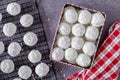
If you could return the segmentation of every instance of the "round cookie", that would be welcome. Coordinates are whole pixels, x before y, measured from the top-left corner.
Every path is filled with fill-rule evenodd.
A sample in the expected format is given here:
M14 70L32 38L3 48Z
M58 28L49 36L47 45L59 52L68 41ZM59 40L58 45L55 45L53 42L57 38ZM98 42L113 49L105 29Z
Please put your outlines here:
M83 47L84 43L84 40L82 38L78 37L73 37L71 40L71 47L77 50L79 50Z
M14 35L16 33L17 29L16 25L14 23L10 22L5 24L4 23L3 30L3 34L4 32L5 36L10 37Z
M5 48L3 41L0 41L0 54L2 54L4 52Z
M23 80L20 78L15 78L12 80Z
M94 41L98 38L99 34L99 31L96 27L92 26L88 26L88 27L85 34L86 39L93 41Z
M32 71L32 69L28 66L24 65L20 67L18 71L18 73L19 77L23 79L27 79L31 77Z
M75 23L77 21L78 17L78 15L74 7L66 7L64 13L64 20L69 23Z
M82 67L88 67L90 65L91 61L90 57L87 55L83 53L80 53L77 58L76 61L77 64Z
M70 45L70 38L67 36L62 36L58 38L57 43L58 47L62 48L63 49L67 49Z
M32 15L30 14L25 14L20 18L20 22L23 27L30 27L33 23L34 19Z
M10 73L14 71L15 65L14 67L14 62L13 61L9 59L6 59L2 61L0 65L1 71L5 73Z
M42 58L42 54L37 50L33 50L28 54L28 58L31 63L38 63Z
M65 22L61 22L60 25L59 29L59 33L62 35L69 35L71 31L71 28L69 24Z
M65 58L67 61L68 62L74 64L76 59L78 55L77 51L76 50L72 48L69 48L65 50Z
M85 26L81 25L83 24L77 23L74 25L73 24L72 30L72 34L76 36L83 36L85 32Z
M11 42L8 47L8 54L13 57L15 57L20 54L21 48L20 44L17 42Z
M99 27L103 26L105 21L105 17L99 12L93 14L91 24L94 26Z
M92 17L91 13L87 10L81 10L79 14L78 22L80 22L82 24L86 24L90 23Z
M2 21L2 14L0 12L0 21Z
M44 63L42 63L38 64L35 68L35 72L38 76L42 78L43 77L47 75L49 71L49 66L48 65Z
M65 11L71 9L75 10L75 8L71 6L67 6L66 8L65 6Z
M38 38L36 34L32 32L28 32L24 35L23 39L24 43L29 46L33 46L38 42Z
M10 15L14 16L18 15L21 11L21 7L18 3L14 2L13 3L9 3L7 7L7 11Z
M51 56L53 60L59 61L63 60L65 54L63 49L59 48L60 47L55 47L52 51L52 56Z
M94 43L92 42L86 42L83 47L83 49L82 49L84 53L90 56L94 55L94 53L95 53L97 49Z

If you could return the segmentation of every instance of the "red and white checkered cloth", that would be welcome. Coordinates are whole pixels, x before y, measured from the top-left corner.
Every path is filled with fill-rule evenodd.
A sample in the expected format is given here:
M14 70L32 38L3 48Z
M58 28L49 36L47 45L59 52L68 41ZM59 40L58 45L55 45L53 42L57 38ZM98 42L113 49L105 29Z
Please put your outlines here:
M116 80L118 76L118 72L120 68L120 21L118 21L114 23L109 31L108 35L106 39L99 49L95 57L95 59L94 63L91 68L87 70L85 69L82 70L82 71L75 73L71 76L66 79L69 80Z

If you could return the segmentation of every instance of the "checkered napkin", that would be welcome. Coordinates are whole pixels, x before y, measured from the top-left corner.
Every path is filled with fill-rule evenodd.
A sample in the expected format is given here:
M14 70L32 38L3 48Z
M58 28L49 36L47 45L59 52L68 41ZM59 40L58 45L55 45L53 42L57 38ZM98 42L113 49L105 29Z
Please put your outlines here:
M120 21L116 21L118 22L114 23L109 31L109 33L106 39L102 45L99 49L96 55L95 60L92 67L89 69L88 70L84 69L80 72L75 73L71 76L66 79L69 80L116 80L118 76L118 72L120 68Z

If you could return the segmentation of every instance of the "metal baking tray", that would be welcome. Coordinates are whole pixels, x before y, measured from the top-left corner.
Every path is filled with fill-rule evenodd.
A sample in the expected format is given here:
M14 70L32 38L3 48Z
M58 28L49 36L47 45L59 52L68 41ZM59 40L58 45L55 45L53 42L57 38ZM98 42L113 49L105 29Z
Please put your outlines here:
M12 80L17 77L18 77L18 74L17 74L19 67L23 65L27 65L31 67L33 71L32 76L27 80L56 80L55 69L54 71L53 63L50 59L49 61L49 49L46 39L45 33L39 12L36 1L34 0L0 0L0 13L2 13L3 17L2 21L0 23L0 40L4 42L5 46L5 51L4 53L0 55L0 62L5 59L12 59L15 64L15 68L14 72L13 72L9 74L3 73L4 72L0 71L0 80ZM32 49L36 49L40 51L42 54L42 61L40 62L44 62L46 63L50 66L50 70L47 76L43 77L42 79L38 77L35 73L35 67L38 63L37 64L33 64L29 62L28 57L27 59L28 54ZM38 42L35 46L31 47L25 45L23 41L23 37L26 32L28 32L31 31L37 34L39 40L38 41ZM19 42L22 48L22 50L20 54L21 55L17 55L19 56L12 58L14 57L9 56L7 52L7 48L10 43L14 41ZM17 25L17 31L15 35L11 37L6 37L3 33L2 29L4 24L8 22L12 22ZM20 4L22 8L22 10L20 14L16 16L12 16L7 13L6 8L9 3L11 3L12 2L16 2ZM21 16L26 13L27 13L31 14L34 18L34 22L32 26L28 28L26 28L22 27L19 21Z
M74 68L79 68L90 69L94 61L94 60L96 53L91 57L91 62L90 66L86 67L82 67L76 64L71 64L65 61L66 60L59 61L53 60L51 56L53 48L57 45L55 45L56 43L56 41L58 33L59 25L62 20L63 20L63 16L65 8L65 7L70 6L74 7L75 9L80 10L81 9L90 11L92 13L101 12L99 13L103 14L104 18L105 16L105 22L106 20L106 14L103 12L102 12L92 9L81 6L75 5L76 4L66 3L62 9L61 14L59 20L58 25L56 29L55 35L53 41L50 53L50 59L56 62L57 62L71 66L76 67ZM95 43L97 48L98 48L99 42L101 38L101 33L102 35L104 25L100 28L99 29L99 33L100 31L99 36ZM96 52L97 52L97 51L96 50Z

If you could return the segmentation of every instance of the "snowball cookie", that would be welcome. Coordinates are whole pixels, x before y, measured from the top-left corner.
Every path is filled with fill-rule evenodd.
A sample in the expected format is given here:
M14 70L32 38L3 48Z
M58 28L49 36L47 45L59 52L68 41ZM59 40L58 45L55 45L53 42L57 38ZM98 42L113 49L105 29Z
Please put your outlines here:
M0 22L2 19L2 14L0 12Z
M76 50L72 48L69 48L65 50L65 59L70 63L75 63L76 57L77 59L78 54Z
M40 50L32 50L28 55L28 57L29 61L33 63L38 63L42 58L42 54L38 51Z
M71 27L68 23L64 22L61 22L60 25L59 29L59 33L62 35L69 35L71 31Z
M5 36L10 37L14 35L16 33L17 29L16 25L14 23L10 22L5 24L4 23L3 30L3 34L4 32Z
M18 73L19 77L23 79L27 79L30 78L32 73L32 69L28 66L26 65L24 65L20 67L18 71Z
M52 59L58 61L59 61L63 60L64 56L65 53L64 53L63 49L59 48L60 47L55 47L52 51Z
M79 50L83 47L84 43L84 40L82 38L78 37L73 37L71 40L71 47L77 50Z
M0 54L2 54L4 52L5 48L3 41L0 41Z
M56 39L57 40L63 35L57 34Z
M20 78L15 78L12 80L23 80Z
M20 18L20 22L23 27L30 27L33 23L33 16L30 14L25 14Z
M8 47L8 54L13 57L15 57L20 54L21 48L20 44L17 42L11 42Z
M99 35L99 31L96 27L92 26L88 26L87 31L86 29L85 37L89 40L93 41L97 39Z
M90 57L87 55L83 53L80 53L77 58L76 61L77 64L82 67L88 67L90 65L91 61Z
M96 53L97 48L93 42L86 42L83 47L83 52L88 55L90 56L94 55L95 51Z
M105 17L99 12L98 12L94 14L93 13L91 24L94 26L99 27L103 26L105 21Z
M79 22L82 24L86 24L90 23L92 15L91 14L88 10L81 10L79 14L78 21Z
M66 7L65 9L64 16L64 20L69 23L75 23L77 21L78 17L78 15L74 7Z
M2 61L0 67L1 67L1 71L5 73L10 73L14 71L14 66L15 68L14 63L13 61L9 59L6 59Z
M67 49L70 45L70 38L67 36L62 36L58 38L57 43L58 47L62 48L63 49Z
M14 2L13 3L9 3L7 7L7 12L11 15L15 16L19 14L21 11L21 7L18 3Z
M42 63L38 64L35 68L35 72L39 77L43 77L47 75L49 71L49 66L48 65L44 63Z
M38 42L38 38L36 34L33 32L28 32L24 35L23 39L24 43L29 46L33 46Z
M73 24L72 30L72 34L76 36L83 36L85 32L85 26L81 25L83 24L77 23L74 25Z
M65 9L65 11L69 9L74 9L75 11L75 8L71 6L67 6Z

